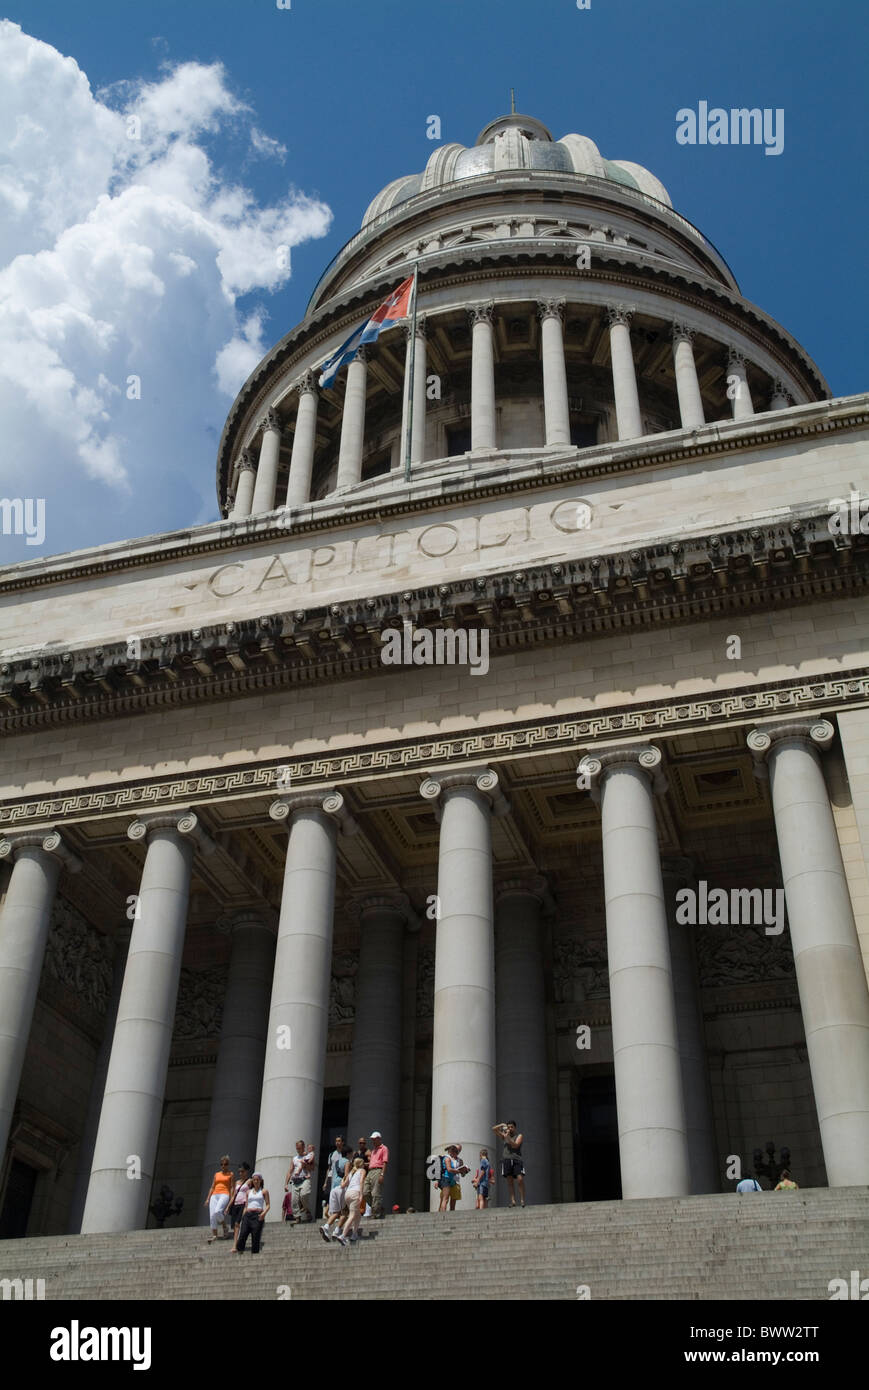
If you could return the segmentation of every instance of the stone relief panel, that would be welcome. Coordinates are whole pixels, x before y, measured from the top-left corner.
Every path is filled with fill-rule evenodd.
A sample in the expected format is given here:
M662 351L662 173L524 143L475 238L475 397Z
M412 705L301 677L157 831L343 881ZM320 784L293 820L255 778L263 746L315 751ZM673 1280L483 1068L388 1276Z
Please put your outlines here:
M354 951L336 952L333 957L330 987L329 1018L329 1027L335 1027L353 1022L355 1018L356 980L358 969L358 955Z
M605 937L587 938L570 937L555 941L553 949L553 979L555 1003L581 1002L586 999L609 998L609 982Z
M696 940L698 965L703 988L795 979L795 969L791 950L785 936L767 936L762 926L746 925L721 931L706 927L698 930Z
M79 999L99 1014L105 1014L113 976L113 959L109 940L91 927L79 912L61 899L57 898L54 904L42 976L47 974L73 991Z
M188 1040L219 1037L222 1025L222 1015L228 972L223 966L200 971L182 968L175 1017L174 1038Z

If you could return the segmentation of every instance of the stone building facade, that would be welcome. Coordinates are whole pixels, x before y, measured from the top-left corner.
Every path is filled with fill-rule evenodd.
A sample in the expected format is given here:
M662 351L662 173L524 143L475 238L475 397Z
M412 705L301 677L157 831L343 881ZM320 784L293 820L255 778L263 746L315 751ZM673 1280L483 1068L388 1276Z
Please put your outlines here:
M515 1118L524 1132L530 1202L729 1191L731 1157L787 1144L801 1185L869 1183L869 611L865 599L869 547L856 494L869 456L869 395L833 400L817 367L787 331L744 297L716 248L674 209L660 181L634 163L604 159L586 136L553 137L538 120L514 114L489 124L472 147L440 146L421 172L388 185L316 286L304 320L270 352L237 395L216 460L220 521L184 531L21 564L2 570L0 861L0 1232L7 1235L142 1227L161 1187L185 1204L176 1220L196 1222L218 1157L255 1158L277 1194L295 1141L382 1131L392 1151L391 1200L428 1204L428 1156L455 1140L474 1163L496 1120ZM318 366L417 267L416 327L389 329L321 391ZM385 633L424 655L427 640L466 661L384 663Z

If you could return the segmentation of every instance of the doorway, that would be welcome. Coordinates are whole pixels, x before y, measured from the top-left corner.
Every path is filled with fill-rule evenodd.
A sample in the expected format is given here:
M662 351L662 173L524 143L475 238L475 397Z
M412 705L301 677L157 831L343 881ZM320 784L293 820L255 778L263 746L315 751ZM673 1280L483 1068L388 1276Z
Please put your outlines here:
M574 1162L576 1199L583 1202L618 1199L622 1197L614 1073L578 1077L575 1082L574 1101Z

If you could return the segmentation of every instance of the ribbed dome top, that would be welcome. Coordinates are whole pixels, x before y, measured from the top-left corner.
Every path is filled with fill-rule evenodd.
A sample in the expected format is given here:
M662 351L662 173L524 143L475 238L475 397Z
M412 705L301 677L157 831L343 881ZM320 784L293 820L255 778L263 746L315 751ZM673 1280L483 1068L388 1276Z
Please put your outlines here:
M594 141L585 136L570 133L555 141L546 127L533 117L511 114L490 123L481 133L474 146L469 148L453 143L435 148L422 173L403 176L391 182L373 199L363 218L363 228L376 217L421 193L464 179L495 172L513 170L538 170L590 176L611 181L642 192L672 207L667 190L650 171L631 161L604 159Z

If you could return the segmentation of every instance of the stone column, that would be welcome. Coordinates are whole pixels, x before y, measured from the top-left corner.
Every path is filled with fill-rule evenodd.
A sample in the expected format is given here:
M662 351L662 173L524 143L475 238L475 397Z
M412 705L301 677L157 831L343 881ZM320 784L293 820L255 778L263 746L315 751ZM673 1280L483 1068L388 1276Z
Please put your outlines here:
M336 487L336 492L352 486L361 480L364 440L367 378L369 347L362 345L348 367L342 419Z
M140 916L134 920L109 1065L81 1233L85 1234L145 1228L154 1172L183 951L191 875L195 849L207 854L215 849L192 811L147 811L128 827L128 837L147 846L138 900Z
M25 1058L50 926L51 914L60 871L64 866L76 873L82 864L69 849L56 828L33 831L8 831L0 841L0 859L13 861L12 872L0 918L0 1164L5 1152Z
M296 424L292 447L286 503L288 508L300 507L309 503L315 449L318 401L318 395L315 384L315 374L307 370L295 385L299 398Z
M537 303L537 311L541 324L541 352L542 358L546 446L570 445L570 421L563 335L564 299L550 299Z
M734 350L730 350L727 363L728 393L732 403L733 418L737 420L749 418L755 414L748 384L746 362L744 356Z
M493 327L494 303L486 303L467 310L472 330L471 409L471 450L496 448L496 417L494 371L494 340Z
M515 1119L520 1132L526 1136L522 1151L527 1170L527 1201L534 1204L551 1202L551 1136L549 1115L542 924L543 908L553 908L544 878L536 876L526 880L508 880L499 885L496 895L495 957L496 1009L497 1111L494 1123ZM500 1143L493 1134L489 1156L497 1163L500 1158Z
M276 493L281 437L281 422L276 411L270 408L260 423L260 427L263 431L251 511L252 516L270 512L275 509Z
M689 1162L667 923L654 806L654 793L666 787L660 774L661 752L656 747L637 745L604 750L583 758L578 766L600 796L612 1029L623 1197L685 1196L690 1190Z
M748 744L756 758L767 765L793 953L825 1163L830 1186L855 1186L869 1183L869 995L846 878L818 751L829 748L835 734L830 721L809 719L762 726L748 734Z
M774 381L773 392L769 405L769 410L774 411L786 409L790 408L790 400L786 389L783 383L779 378Z
M270 814L275 821L289 821L289 836L268 1023L256 1159L272 1198L271 1220L280 1220L285 1175L298 1138L320 1147L330 988L336 869L336 848L339 825L348 835L356 830L341 794L333 788L311 788L288 793L271 805Z
M668 856L661 862L668 922L677 1028L685 1112L692 1195L715 1193L721 1190L720 1165L717 1159L710 1087L693 933L696 929L676 921L676 893L683 887L694 887L696 880L692 862L680 856Z
M231 953L202 1176L202 1192L207 1192L221 1155L229 1153L235 1171L240 1160L254 1161L260 1105L276 933L268 911L245 911L218 922L217 929L231 936ZM209 1224L208 1211L200 1202L198 1216L200 1226Z
M630 324L634 310L624 306L607 305L607 318L610 329L610 353L619 440L641 437L643 431L630 335Z
M250 516L253 502L256 473L256 463L252 451L247 449L242 452L236 487L235 501L228 518L234 520L244 519Z
M425 799L439 803L440 827L438 882L439 916L436 931L432 1079L431 1152L440 1152L447 1143L460 1143L469 1166L481 1147L490 1145L495 1118L495 1011L491 815L509 809L500 792L497 774L484 766L432 771L419 790Z
M354 904L360 920L361 939L352 1048L348 1133L354 1146L357 1137L379 1129L390 1152L384 1198L387 1208L393 1204L398 1186L402 1043L403 944L406 926L416 922L407 897L400 892L367 896Z
M115 932L112 982L107 1004L103 1036L94 1067L87 1112L78 1153L76 1185L70 1212L69 1227L72 1234L80 1232L89 1183L107 1075L132 929L131 922L126 922Z
M415 335L416 345L414 367L412 431L410 459L412 466L423 462L425 450L426 410L427 401L426 392L427 351L425 316L418 316ZM407 437L408 395L407 383L409 379L412 338L411 325L408 321L404 328L406 340L405 384L401 433L401 466L404 466Z
M681 425L684 428L698 428L704 425L705 419L693 350L694 332L682 323L674 323L672 331L675 373Z

